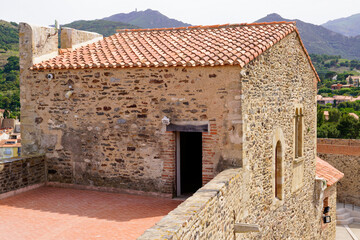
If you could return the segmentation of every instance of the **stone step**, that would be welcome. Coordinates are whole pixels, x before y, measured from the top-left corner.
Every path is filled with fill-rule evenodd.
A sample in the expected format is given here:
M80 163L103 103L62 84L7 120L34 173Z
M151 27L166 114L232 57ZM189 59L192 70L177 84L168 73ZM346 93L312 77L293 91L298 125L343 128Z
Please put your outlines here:
M344 208L339 208L341 209L337 209L336 212L337 215L347 213L348 211L348 210Z
M356 211L351 211L353 212L350 212L352 217L355 217L360 218L360 212Z
M360 211L350 209L346 208L347 209L343 208L340 208L342 209L337 209L336 214L337 216L346 215L349 213L350 213L350 216L353 217L360 217Z
M348 218L352 217L350 212L345 212L341 214L337 214L336 216L337 220L344 220Z

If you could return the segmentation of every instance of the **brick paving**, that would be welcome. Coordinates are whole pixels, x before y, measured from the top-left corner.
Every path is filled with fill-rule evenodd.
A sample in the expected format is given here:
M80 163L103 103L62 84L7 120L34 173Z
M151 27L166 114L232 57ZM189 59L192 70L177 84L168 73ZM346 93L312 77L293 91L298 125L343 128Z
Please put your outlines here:
M176 200L152 197L113 193L100 192L84 190L69 189L50 187L42 187L37 189L4 199L0 200L0 240L25 240L29 239L44 240L49 240L54 239L58 240L67 239L75 240L106 239L119 239L124 240L135 239L141 235L144 231L152 226L170 211L177 207L181 202Z

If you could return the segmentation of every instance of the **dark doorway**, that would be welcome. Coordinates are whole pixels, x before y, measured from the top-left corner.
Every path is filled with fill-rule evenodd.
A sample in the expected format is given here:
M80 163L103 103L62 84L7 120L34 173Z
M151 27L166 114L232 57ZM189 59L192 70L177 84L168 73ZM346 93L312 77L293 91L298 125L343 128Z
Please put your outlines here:
M191 194L195 192L202 187L202 132L180 132L180 157L179 161L180 169L179 175L180 179L180 195L187 195Z

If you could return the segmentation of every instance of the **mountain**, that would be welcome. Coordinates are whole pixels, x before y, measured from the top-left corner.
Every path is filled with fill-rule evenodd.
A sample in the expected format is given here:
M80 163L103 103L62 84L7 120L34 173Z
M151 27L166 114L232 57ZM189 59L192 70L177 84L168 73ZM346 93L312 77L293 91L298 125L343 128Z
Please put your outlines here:
M128 13L121 13L113 15L109 17L103 18L105 20L117 22L121 22L131 24L137 26L141 28L159 28L182 27L192 26L191 25L174 19L171 19L157 11L149 9L143 11L135 11Z
M346 36L356 36L360 35L360 13L345 18L341 18L329 21L324 24L320 25L332 31L342 34Z
M304 22L300 20L291 20L282 18L279 14L270 14L265 17L256 21L257 22L289 21L295 21L301 37L304 44L309 53L319 54L334 55L340 55L345 58L350 59L360 59L360 36L354 37L348 37L338 33L329 30L321 26L316 25Z
M117 29L138 29L139 27L129 24L120 22L116 22L103 20L92 20L88 21L82 20L78 20L80 21L75 21L71 23L63 25L62 26L76 29L81 30L99 33L106 37L115 34Z

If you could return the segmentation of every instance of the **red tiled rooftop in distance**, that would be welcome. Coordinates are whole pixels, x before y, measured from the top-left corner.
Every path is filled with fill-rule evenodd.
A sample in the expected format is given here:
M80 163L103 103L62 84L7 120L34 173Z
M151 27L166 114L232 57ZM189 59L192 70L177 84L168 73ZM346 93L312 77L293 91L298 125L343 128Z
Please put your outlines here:
M242 67L254 59L286 36L294 31L298 33L295 22L273 22L269 23L234 24L207 26L200 26L176 28L154 29L143 29L121 30L118 33L94 43L79 48L72 51L67 49L62 51L61 55L46 61L34 65L31 69L60 69L105 68L150 67L191 66L209 66L238 65ZM306 53L312 68L316 72L304 47L301 41L302 46Z
M344 174L325 161L318 157L316 157L316 176L322 178L326 180L327 186L330 186L334 184L340 180L342 177L343 179Z
M16 139L6 139L4 140L0 140L0 147L21 147L21 143L18 143ZM9 142L13 142L11 143L9 145Z

